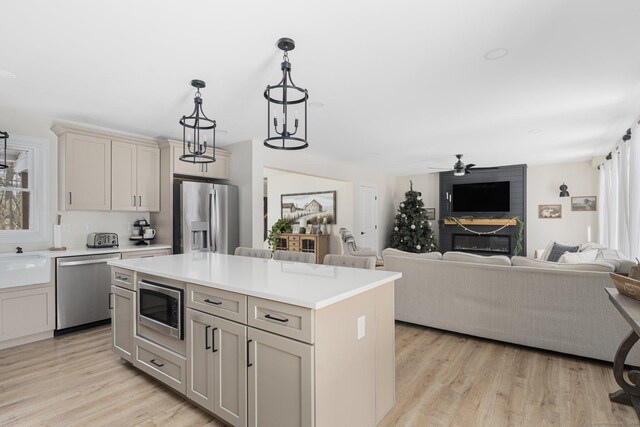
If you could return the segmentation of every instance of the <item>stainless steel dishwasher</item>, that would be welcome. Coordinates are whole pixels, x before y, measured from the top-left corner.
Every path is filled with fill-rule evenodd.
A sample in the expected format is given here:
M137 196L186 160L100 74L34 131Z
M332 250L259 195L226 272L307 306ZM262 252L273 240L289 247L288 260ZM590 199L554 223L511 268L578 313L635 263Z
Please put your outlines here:
M110 295L110 267L106 264L110 260L122 258L120 253L107 253L109 254L92 255L58 258L56 265L56 327L57 331L103 320L110 319L109 299Z

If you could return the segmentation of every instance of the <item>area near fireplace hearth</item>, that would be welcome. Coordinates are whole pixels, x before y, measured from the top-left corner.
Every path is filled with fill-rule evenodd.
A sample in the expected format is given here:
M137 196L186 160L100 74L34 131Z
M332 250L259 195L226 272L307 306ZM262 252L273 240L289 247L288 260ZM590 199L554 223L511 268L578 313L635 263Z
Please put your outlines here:
M486 255L513 255L518 241L518 222L515 218L519 218L524 224L521 243L522 249L518 255L526 256L527 172L527 165L514 165L482 170L477 170L463 176L456 176L451 172L443 172L439 174L439 218L456 218L441 222L439 233L439 248L441 252L452 251L460 251ZM477 235L474 231L493 234Z

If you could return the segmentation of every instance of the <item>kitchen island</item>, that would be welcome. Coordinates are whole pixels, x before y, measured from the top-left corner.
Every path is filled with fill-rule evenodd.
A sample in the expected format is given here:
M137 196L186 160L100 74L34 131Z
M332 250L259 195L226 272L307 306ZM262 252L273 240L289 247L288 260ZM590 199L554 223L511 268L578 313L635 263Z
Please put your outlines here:
M394 281L401 277L399 273L277 261L208 253L194 253L143 259L112 261L113 350L136 367L183 394L190 400L231 425L238 426L375 426L395 403L394 300Z

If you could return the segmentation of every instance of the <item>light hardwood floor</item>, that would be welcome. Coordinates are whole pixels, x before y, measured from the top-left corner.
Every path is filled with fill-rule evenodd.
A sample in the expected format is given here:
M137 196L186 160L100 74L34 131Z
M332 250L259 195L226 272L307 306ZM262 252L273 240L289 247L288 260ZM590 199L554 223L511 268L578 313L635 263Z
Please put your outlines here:
M607 393L617 389L608 364L459 335L398 322L396 326L397 403L379 426L536 426L543 425L576 426L639 425L631 408L609 403ZM110 330L108 326L0 351L0 426L14 425L19 426L43 425L96 426L222 425L206 413L138 371L121 362L110 350Z

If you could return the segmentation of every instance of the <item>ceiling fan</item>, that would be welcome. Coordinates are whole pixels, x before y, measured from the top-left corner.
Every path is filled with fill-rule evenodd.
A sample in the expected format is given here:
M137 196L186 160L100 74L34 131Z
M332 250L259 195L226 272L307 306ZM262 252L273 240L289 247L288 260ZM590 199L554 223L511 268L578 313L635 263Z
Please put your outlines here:
M453 167L453 171L455 176L463 176L467 174L470 174L472 170L488 170L497 169L497 167L482 167L480 168L476 167L476 164L470 163L466 165L462 162L461 158L463 157L463 154L456 154L455 156L457 160ZM450 170L445 168L435 168L431 167L428 169L433 169Z

